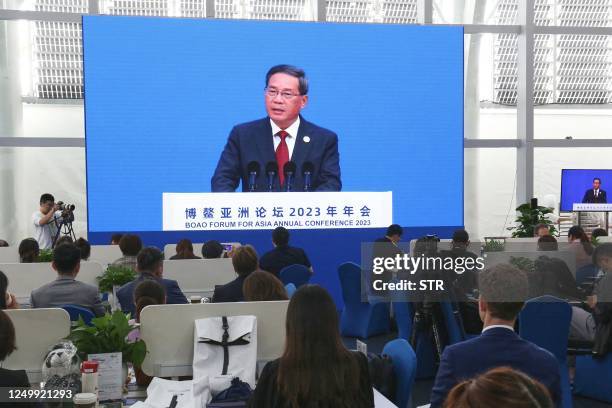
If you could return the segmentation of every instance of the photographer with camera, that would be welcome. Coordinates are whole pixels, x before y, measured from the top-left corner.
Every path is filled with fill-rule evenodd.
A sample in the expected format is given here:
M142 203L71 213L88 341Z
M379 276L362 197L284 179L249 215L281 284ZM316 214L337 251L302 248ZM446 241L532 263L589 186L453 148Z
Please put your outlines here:
M53 195L46 193L41 195L40 200L40 206L38 210L33 213L32 218L35 230L34 237L38 242L41 249L48 249L52 248L54 239L58 230L58 226L62 215L59 205L55 203Z

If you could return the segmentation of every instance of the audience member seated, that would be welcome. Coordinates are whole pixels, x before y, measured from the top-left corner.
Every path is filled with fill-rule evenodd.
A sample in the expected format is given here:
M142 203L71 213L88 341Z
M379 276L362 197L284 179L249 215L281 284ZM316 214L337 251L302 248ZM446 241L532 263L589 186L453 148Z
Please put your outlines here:
M135 288L143 281L147 279L151 279L156 281L164 287L166 292L166 303L171 304L184 304L188 303L176 280L163 279L163 254L158 248L152 247L145 247L137 254L137 268L138 276L135 280L124 285L117 291L117 296L123 312L132 314L130 316L136 316L136 309L134 301Z
M138 284L134 290L134 301L136 309L136 314L135 318L131 323L139 323L141 311L147 306L154 305L166 304L166 293L164 288L158 281L151 279L145 279ZM147 376L139 367L134 367L136 381L139 386L148 386L154 377ZM128 341L134 342L140 339L140 332L138 327L128 334Z
M539 223L541 224L537 224L534 228L534 236L539 238L550 235L550 230L548 225L547 224Z
M7 276L0 270L0 310L9 309L19 309L19 305L16 298L14 294L10 293L8 290L8 284L9 284Z
M120 233L116 233L111 236L111 240L110 245L119 245L119 243L121 239L123 236L124 235Z
M232 258L232 263L234 270L238 276L236 279L224 285L215 287L212 301L217 303L224 302L239 302L244 301L243 288L244 282L248 275L257 270L258 264L258 257L254 248L250 245L245 245L236 249Z
M0 239L0 247L9 247L9 244L6 240Z
M137 264L137 256L141 250L143 246L142 242L139 236L131 234L123 235L119 242L119 246L123 256L112 263L113 266L121 266L136 270Z
M15 328L10 318L4 311L0 310L0 368L2 364L2 363L16 348ZM25 370L12 370L1 368L0 369L0 388L7 387L28 387L30 386L28 378ZM20 408L27 408L36 407L35 403L21 403L15 404ZM16 405L6 403L7 404L0 403L0 406L13 407Z
M91 252L91 246L89 242L85 239L81 237L76 240L75 245L79 248L81 256L81 260L86 261L89 259Z
M530 297L538 297L544 295L549 295L564 299L575 300L580 300L584 299L584 295L580 292L574 276L565 262L551 254L552 256L543 255L537 258L534 263L534 270L528 273L530 285ZM539 238L537 245L539 251L549 251L553 252L558 250L558 244L556 239L549 235Z
M303 285L293 296L289 304L286 317L286 339L284 352L281 357L266 364L261 374L249 406L255 408L284 407L307 407L370 408L374 406L372 385L369 374L367 359L362 353L347 350L340 338L338 316L335 304L326 290L316 285Z
M68 304L79 305L91 309L96 316L100 316L104 315L105 311L100 298L97 287L78 281L75 279L80 269L80 250L73 244L64 244L54 248L52 267L58 274L57 279L52 282L32 291L30 299L30 304L32 308L42 308L57 307Z
M191 259L203 259L200 257L195 255L194 252L192 242L188 239L182 239L177 243L176 248L176 252L177 252L174 256L170 257L170 260Z
M478 280L480 293L479 309L484 328L480 336L448 346L444 349L432 391L431 402L432 408L441 406L452 388L457 384L496 367L507 366L523 372L544 384L556 402L560 404L560 375L558 362L551 353L519 337L514 331L516 320L528 294L528 279L525 272L507 264L499 264L491 268L481 271Z
M204 259L213 259L220 258L224 257L224 248L222 244L215 240L209 240L203 244L202 251L202 255Z
M592 238L596 238L606 236L608 236L608 234L606 230L602 228L596 228L591 232L591 236Z
M288 298L287 291L279 278L272 274L265 271L253 271L244 281L243 287L244 299L247 301L272 301L287 300Z
M473 379L464 381L453 388L444 404L444 408L476 408L489 407L512 408L553 408L554 406L547 389L539 382L520 372L507 367L493 369Z
M283 268L295 264L303 265L310 269L311 273L313 272L311 264L304 250L300 248L289 246L290 233L285 227L277 227L272 234L272 242L275 248L263 255L260 260L259 264L260 268L277 276Z
M37 262L40 253L40 249L37 241L33 238L27 238L22 240L18 248L18 251L21 263L33 263Z
M467 250L470 244L468 232L462 229L454 231L451 243L451 250L440 250L440 255L443 259L448 258L456 259L460 258L467 259L473 259L474 261L469 263L472 267L465 267L463 273L457 273L454 270L451 275L447 279L451 282L454 300L458 303L459 310L463 321L465 332L469 334L479 334L482 330L482 322L480 319L477 304L469 299L478 287L477 279L478 275L476 260L479 256ZM465 260L462 265L466 265Z
M54 246L58 246L64 244L72 244L74 243L72 238L68 235L63 235L58 238Z
M588 311L578 307L572 307L572 318L570 330L570 338L574 340L589 341L595 341L595 347L593 348L603 352L611 350L603 350L611 347L612 338L610 338L612 321L612 243L604 243L597 246L593 254L593 264L600 268L593 290L593 294L587 298Z
M573 251L576 257L576 267L577 269L592 263L593 246L590 241L590 240L581 226L572 226L568 231L568 241L570 250Z
M397 224L392 224L387 229L384 237L376 239L372 248L372 258L394 258L398 255L402 255L403 251L398 246L398 242L400 241L403 234L403 228ZM386 268L381 274L374 274L372 271L369 279L370 281L379 280L384 284L389 283L394 279L394 270L390 268ZM384 290L385 289L372 291L371 295L382 296L386 296L390 294L390 291Z

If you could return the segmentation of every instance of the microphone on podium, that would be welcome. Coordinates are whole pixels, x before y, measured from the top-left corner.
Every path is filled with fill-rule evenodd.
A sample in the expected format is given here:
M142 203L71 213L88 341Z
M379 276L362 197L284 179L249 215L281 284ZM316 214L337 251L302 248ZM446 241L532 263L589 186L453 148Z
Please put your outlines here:
M249 175L248 182L248 188L249 192L253 192L257 190L256 180L261 168L260 164L256 161L252 161L248 163L247 167L248 175Z
M292 185L294 180L294 176L297 168L295 162L291 161L287 162L286 162L283 168L283 171L285 179L286 191L292 191Z
M304 191L306 192L310 191L312 182L312 174L314 171L314 166L312 162L308 161L303 164L302 169L303 176L304 180Z
M268 192L273 192L274 180L277 175L277 170L278 166L276 162L275 161L271 161L266 164L266 168L265 168L267 176L268 186Z

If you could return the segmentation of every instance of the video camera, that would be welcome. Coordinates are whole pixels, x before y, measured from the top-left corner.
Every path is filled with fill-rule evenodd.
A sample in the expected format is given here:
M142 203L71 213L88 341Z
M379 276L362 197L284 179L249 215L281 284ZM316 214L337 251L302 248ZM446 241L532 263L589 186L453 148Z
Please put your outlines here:
M60 202L57 202L58 207L61 212L61 217L68 222L73 222L74 220L74 211L77 207L73 204L67 204L62 201L58 201Z

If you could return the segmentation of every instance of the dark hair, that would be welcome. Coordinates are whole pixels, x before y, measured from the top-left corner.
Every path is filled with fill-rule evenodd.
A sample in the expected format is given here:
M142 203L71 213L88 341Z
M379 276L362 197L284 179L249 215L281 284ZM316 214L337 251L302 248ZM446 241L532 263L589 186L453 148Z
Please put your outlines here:
M515 319L521 310L529 293L529 286L527 273L509 264L498 264L490 268L484 270L479 273L478 280L480 294L486 303L491 314L490 316L509 321Z
M469 235L467 231L463 229L459 229L454 231L452 238L452 242L454 243L458 243L467 244L469 240Z
M542 223L538 223L534 228L534 234L536 234L537 236L538 231L543 228L550 229L549 225Z
M270 301L287 300L288 296L285 288L282 282L274 275L268 272L259 270L251 273L249 275L245 280L243 284L243 293L246 301Z
M397 235L401 237L403 234L403 228L398 224L393 224L388 227L386 232L386 236L392 236Z
M289 232L286 228L282 227L278 227L273 230L272 237L273 242L277 245L280 246L288 245L290 237L290 233Z
M204 259L212 259L219 258L223 255L224 248L218 241L214 240L209 240L203 244L202 249L202 255Z
M308 80L303 69L290 65L280 64L282 65L277 65L270 68L266 75L265 84L267 88L270 79L274 74L281 73L286 74L294 77L298 79L299 83L299 87L298 88L300 95L306 95L308 92Z
M193 245L190 239L182 239L177 243L176 248L176 250L177 254L194 255L193 250Z
M508 367L497 367L473 379L461 382L454 387L448 395L444 405L445 408L471 408L492 407L515 408L554 408L549 392L544 385L521 372Z
M13 351L17 349L15 343L15 329L13 324L9 316L4 311L0 310L0 361L4 361Z
M137 256L137 268L139 272L147 271L150 272L154 271L159 265L159 263L163 263L164 258L164 254L156 247L151 246L141 249Z
M124 235L120 233L116 233L111 236L111 244L115 243L118 244L121 239L123 236Z
M18 248L18 252L20 257L20 263L31 263L36 262L40 252L39 243L33 238L27 238L22 240Z
M554 237L550 235L546 235L544 236L543 236L538 239L537 246L539 251L557 251L558 249L558 243L555 237Z
M608 234L606 230L602 228L597 228L592 231L591 236L594 237L608 236Z
M53 195L48 193L43 193L45 194L42 194L39 201L41 205L47 202L54 202L55 200Z
M596 176L593 180L594 183L596 180L599 181L600 185L601 183L601 179L597 177Z
M130 234L126 234L121 237L119 242L119 246L121 251L124 256L137 256L143 247L141 239L138 235Z
M81 260L81 253L78 247L71 243L64 243L54 248L53 255L53 262L59 274L72 274L77 266Z
M8 286L8 279L6 275L1 271L0 272L0 310L2 310L7 308L6 301L6 297Z
M296 291L290 301L286 316L286 339L284 352L279 361L277 381L279 391L288 407L295 408L306 406L326 406L344 408L360 406L358 399L360 384L360 371L358 362L353 354L345 348L340 336L336 306L328 292L318 285L305 285Z
M166 304L166 295L165 288L157 281L153 279L144 279L134 288L134 301L136 308L136 320L140 321L140 313L143 308L150 305Z
M244 245L246 246L241 246L236 249L232 257L232 264L235 271L239 276L244 276L258 269L258 257L257 253L254 248L250 245Z
M72 238L68 235L64 235L64 236L59 237L55 243L55 246L57 246L68 243L70 244L74 243Z
M76 240L75 245L79 248L82 260L88 260L90 256L91 252L91 246L89 242L85 239L81 237Z
M579 226L572 226L568 231L568 237L574 237L575 239L579 239L582 245L584 250L588 255L592 255L593 251L593 247L590 241L583 228Z
M6 240L0 239L0 247L9 247L9 244Z
M612 258L612 243L603 243L595 247L594 251L592 255L592 263L597 266L599 265L599 259L602 257Z

